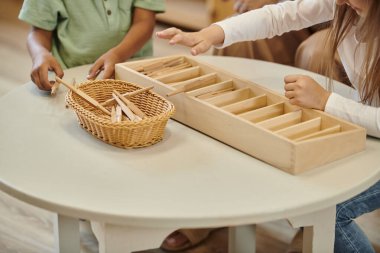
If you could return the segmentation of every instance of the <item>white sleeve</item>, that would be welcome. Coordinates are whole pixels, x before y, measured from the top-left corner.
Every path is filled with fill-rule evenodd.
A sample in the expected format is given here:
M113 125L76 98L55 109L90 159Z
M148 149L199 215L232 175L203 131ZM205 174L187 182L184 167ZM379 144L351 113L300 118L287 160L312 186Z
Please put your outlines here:
M380 107L375 107L363 104L337 94L338 93L332 93L329 98L326 105L325 110L326 112L354 123L363 127L367 129L367 134L375 137L380 138Z
M225 47L237 42L242 41L256 40L261 39L268 38L288 32L292 30L299 30L313 25L332 20L334 11L335 1L329 0L296 0L294 1L286 1L281 3L265 6L262 8L250 11L240 15L232 17L214 24L221 26L220 27L224 30L225 38L224 43L217 47Z

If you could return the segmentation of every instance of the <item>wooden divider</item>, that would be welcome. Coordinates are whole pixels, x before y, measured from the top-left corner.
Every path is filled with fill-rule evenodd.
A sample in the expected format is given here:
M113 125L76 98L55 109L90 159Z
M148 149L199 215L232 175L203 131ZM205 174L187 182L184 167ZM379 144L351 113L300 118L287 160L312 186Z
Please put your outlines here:
M271 118L264 121L257 123L258 126L262 127L271 131L275 131L297 124L301 122L302 114L302 110L297 110L299 111L295 111L287 113L286 113L277 117Z
M327 135L341 132L341 127L340 125L337 125L330 127L307 135L294 139L294 140L298 142L301 141L308 140L314 138L325 136Z
M192 78L197 77L201 75L201 70L199 66L193 66L195 67L188 68L171 73L155 78L157 80L161 82L166 84L176 82L187 80Z
M297 139L303 137L321 130L321 121L322 121L321 117L319 117L306 121L300 123L277 131L275 133L290 139Z
M213 84L217 83L217 78L218 78L216 73L210 73L208 74L202 75L198 77L192 78L184 81L172 83L169 83L173 88L180 89L184 88L187 92Z
M153 78L157 78L162 76L165 75L176 72L176 71L192 67L193 66L189 63L185 62L178 65L176 65L172 67L165 67L161 69L156 70L146 74L148 76Z
M166 59L152 60L142 60L144 61L131 62L130 65L131 68L138 72L140 72L146 75L158 70L168 67L176 66L183 63L188 61L185 60L185 57L181 56L180 57L176 56L178 57L171 57Z
M285 109L284 108L284 102L274 104L254 110L239 114L239 116L253 123L256 123L284 114Z

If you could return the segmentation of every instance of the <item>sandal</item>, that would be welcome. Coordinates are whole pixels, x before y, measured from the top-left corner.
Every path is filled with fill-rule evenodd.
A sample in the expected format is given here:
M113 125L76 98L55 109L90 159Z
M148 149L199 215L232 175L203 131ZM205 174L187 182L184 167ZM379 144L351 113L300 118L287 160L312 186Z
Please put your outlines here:
M181 229L175 231L166 237L162 244L160 248L166 251L179 251L186 250L193 247L198 245L208 238L210 234L214 229Z

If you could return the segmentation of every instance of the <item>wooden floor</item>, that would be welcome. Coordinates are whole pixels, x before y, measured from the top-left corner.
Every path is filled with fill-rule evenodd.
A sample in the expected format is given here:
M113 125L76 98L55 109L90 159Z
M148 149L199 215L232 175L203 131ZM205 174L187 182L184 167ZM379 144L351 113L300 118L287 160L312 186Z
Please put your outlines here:
M0 192L0 253L53 253L53 235L52 224L55 214L29 205ZM0 0L0 96L28 81L31 64L25 45L28 27L16 19L22 0ZM282 253L286 251L288 245L296 230L292 229L286 221L278 221L258 225L257 253ZM378 253L380 253L380 210L361 217L358 221L373 242ZM226 235L225 230L218 230L205 243L193 249L186 251L186 253L222 253L226 252ZM87 222L81 222L81 244L83 253L97 253L97 243L89 227ZM188 53L188 50L182 47L171 47L162 41L154 40L155 56L183 53ZM157 30L164 29L165 25L157 25ZM143 252L160 253L158 249Z

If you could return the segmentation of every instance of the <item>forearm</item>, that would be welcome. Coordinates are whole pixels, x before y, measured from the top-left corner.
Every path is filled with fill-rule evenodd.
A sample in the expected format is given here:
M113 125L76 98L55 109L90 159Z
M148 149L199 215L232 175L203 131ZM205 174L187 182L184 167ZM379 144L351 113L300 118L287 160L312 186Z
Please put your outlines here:
M133 56L136 52L144 46L144 45L152 36L155 24L155 14L150 11L137 8L136 7L132 25L123 40L113 49L115 54L119 55L120 58L124 61L128 59Z
M359 125L367 129L367 134L375 137L380 138L380 107L376 107L362 104L359 102L354 101L348 98L346 98L335 93L332 93L327 102L325 109L325 111L331 114L347 120L351 122Z
M214 24L211 25L199 31L201 35L207 39L213 46L217 46L223 44L225 36L224 34L224 30L219 26Z
M300 0L296 1L287 1L274 5L269 5L262 8L251 11L245 13L225 20L220 22L216 23L222 27L225 33L225 38L223 46L227 46L240 41L258 40L259 39L270 38L293 30L297 30L330 20L333 18L333 9L334 3L329 0L317 0L319 1L305 0L303 1Z
M32 28L28 35L27 42L27 47L30 55L33 61L37 56L38 56L42 54L49 53L51 52L52 44L52 33L53 32L44 30L34 27L32 27Z

